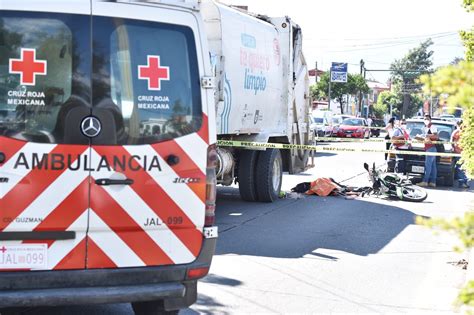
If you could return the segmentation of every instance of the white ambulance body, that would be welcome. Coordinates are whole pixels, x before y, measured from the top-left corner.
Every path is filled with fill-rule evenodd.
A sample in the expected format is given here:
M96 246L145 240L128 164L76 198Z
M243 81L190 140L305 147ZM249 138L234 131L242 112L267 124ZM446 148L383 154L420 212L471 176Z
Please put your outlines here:
M304 168L307 155L301 151L216 149L216 139L304 144L307 140L308 89L306 66L301 51L301 31L288 18L272 19L252 16L207 0L130 1L60 0L1 0L0 5L0 308L79 304L131 302L136 314L157 314L186 307L197 301L197 280L207 274L214 254L217 232L214 222L216 180L227 186L237 179L243 199L273 201L279 192L283 170L294 172Z
M308 144L309 140L308 116L309 108L309 85L307 67L302 51L302 30L288 18L272 18L254 15L211 1L202 1L201 12L204 22L216 78L216 118L218 139L272 143L295 144ZM276 199L280 190L283 170L294 174L304 170L307 162L308 152L303 150L246 150L224 147L219 147L218 182L224 185L231 185L234 181L238 182L242 199L250 201L272 201Z
M207 275L214 251L217 231L213 226L215 187L216 142L214 92L200 83L212 75L203 23L198 12L188 2L177 5L80 0L69 1L1 0L0 8L0 308L79 304L131 302L137 314L156 314L189 306L196 301L197 279Z

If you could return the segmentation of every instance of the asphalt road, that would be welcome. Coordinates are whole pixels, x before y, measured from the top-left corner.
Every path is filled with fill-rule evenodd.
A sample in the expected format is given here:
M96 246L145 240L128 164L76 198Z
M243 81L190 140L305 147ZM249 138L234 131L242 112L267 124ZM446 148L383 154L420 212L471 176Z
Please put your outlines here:
M271 204L241 202L236 187L218 189L217 221L220 231L217 251L209 276L199 283L199 302L180 314L321 313L422 313L429 314L454 312L453 303L459 289L465 281L465 271L453 264L468 255L452 251L457 239L446 233L435 234L432 230L415 224L416 216L448 218L461 215L468 210L473 198L472 192L448 188L430 189L428 199L420 204L374 198L347 200L341 197L320 197L310 196L299 199L286 198ZM315 157L315 168L297 176L285 175L283 190L288 190L299 182L310 181L318 177L329 176L346 184L358 186L368 185L368 180L362 165L364 161L383 165L383 154L369 154L347 153L343 154L323 153ZM49 308L27 312L31 314L66 315L83 314L108 314L129 315L133 313L128 304L99 306ZM382 143L371 143L365 147L382 148ZM334 146L355 147L362 145L342 143Z

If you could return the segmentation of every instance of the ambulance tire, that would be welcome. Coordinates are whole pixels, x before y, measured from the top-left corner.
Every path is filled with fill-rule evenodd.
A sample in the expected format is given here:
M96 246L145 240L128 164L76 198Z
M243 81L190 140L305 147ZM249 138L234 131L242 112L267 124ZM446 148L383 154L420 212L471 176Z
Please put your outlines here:
M2 308L4 309L0 309L0 315L19 315L24 314L30 309L24 308Z
M174 315L179 313L179 310L167 311L164 308L164 302L162 301L148 301L146 302L136 302L132 303L132 308L135 314L136 315Z
M259 153L258 151L250 150L241 150L239 160L238 175L239 191L242 200L253 202L257 201L257 195L255 177L256 179L256 170Z
M257 165L256 179L258 200L262 202L272 202L278 199L282 183L282 171L283 167L281 154L278 149L268 149L259 154Z

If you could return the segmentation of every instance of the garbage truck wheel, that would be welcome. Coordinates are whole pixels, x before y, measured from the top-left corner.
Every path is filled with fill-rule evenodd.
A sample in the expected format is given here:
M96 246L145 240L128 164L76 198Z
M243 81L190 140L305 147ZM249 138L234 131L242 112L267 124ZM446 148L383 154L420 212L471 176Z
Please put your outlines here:
M259 201L266 202L272 202L278 199L279 194L282 182L282 160L280 151L276 149L268 149L260 153L258 158L256 176L257 195Z
M256 182L255 184L257 162L259 153L258 151L248 150L242 150L240 153L238 172L239 191L241 198L246 201L257 201Z

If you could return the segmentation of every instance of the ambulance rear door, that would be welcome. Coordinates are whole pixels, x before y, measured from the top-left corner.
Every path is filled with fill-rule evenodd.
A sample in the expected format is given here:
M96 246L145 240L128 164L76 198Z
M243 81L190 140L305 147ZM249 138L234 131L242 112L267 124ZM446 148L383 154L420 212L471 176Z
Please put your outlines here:
M202 104L202 90L200 80L203 64L202 52L197 43L199 39L196 19L191 11L142 3L92 2L93 46L93 115L100 124L100 139L92 136L92 171L89 237L87 260L87 268L107 268L136 267L186 264L195 260L201 249L203 237L202 233L205 219L206 159L208 144L208 127L207 116Z
M90 86L91 52L90 23L90 1L79 0L67 1L14 1L2 0L0 14L0 271L21 270L84 269L85 265L88 220L90 147L88 138L83 136L80 130L81 119L91 114Z

